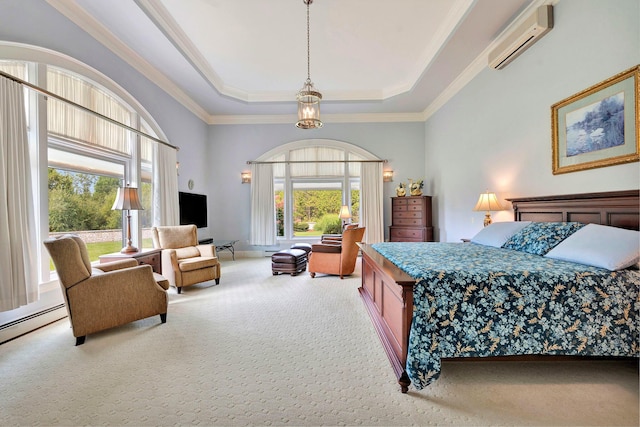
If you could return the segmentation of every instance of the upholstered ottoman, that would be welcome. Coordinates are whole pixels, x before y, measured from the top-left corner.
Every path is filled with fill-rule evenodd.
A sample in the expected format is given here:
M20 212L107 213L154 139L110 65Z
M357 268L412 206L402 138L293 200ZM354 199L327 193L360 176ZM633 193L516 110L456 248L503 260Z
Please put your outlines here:
M277 275L280 273L288 273L294 276L306 270L307 264L307 255L306 251L299 249L284 249L277 252L272 255L272 271L273 275Z
M309 257L309 253L310 253L312 249L312 245L308 243L296 243L290 246L291 249L300 249L305 251L307 255L307 259Z

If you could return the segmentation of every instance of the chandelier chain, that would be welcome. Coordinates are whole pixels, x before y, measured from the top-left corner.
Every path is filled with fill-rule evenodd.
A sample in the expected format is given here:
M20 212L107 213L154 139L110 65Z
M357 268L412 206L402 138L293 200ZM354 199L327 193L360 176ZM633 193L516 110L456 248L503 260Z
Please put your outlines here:
M307 70L308 76L307 81L310 81L310 27L310 11L309 13L310 4L313 0L305 0L305 1L307 8Z

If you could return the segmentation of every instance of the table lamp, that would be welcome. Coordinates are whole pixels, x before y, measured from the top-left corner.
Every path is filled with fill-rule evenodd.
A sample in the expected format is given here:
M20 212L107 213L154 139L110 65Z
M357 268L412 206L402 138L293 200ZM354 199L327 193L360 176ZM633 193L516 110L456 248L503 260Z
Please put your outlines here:
M130 221L131 217L130 212L132 210L143 210L143 206L142 206L138 196L137 188L132 188L127 185L126 187L118 188L115 202L112 207L112 210L127 210L127 227L126 231L127 239L127 244L121 251L121 253L133 253L138 252L138 249L132 245L131 236Z
M495 193L487 191L481 194L476 205L473 210L476 211L485 211L484 225L485 227L492 223L492 220L490 215L490 211L505 210L498 201Z
M341 208L340 212L339 217L342 221L342 229L344 230L346 223L347 220L352 217L350 213L349 208L347 205L343 205Z

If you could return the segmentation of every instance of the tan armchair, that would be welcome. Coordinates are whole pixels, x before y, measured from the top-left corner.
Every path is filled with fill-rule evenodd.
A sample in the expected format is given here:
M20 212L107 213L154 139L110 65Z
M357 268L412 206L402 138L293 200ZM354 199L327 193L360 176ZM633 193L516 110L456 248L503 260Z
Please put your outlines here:
M217 285L220 280L220 266L214 245L208 244L198 245L196 225L184 225L180 226L161 226L152 228L153 247L162 249L161 255L162 273L167 279L171 285L177 288L179 295L183 287L215 279Z
M343 276L352 274L355 269L356 260L359 250L357 243L361 241L364 235L365 227L357 227L359 228L348 229L343 232L341 241L319 243L313 244L309 259L308 270L313 279L316 273L322 273L335 275L339 275L342 280Z
M85 243L77 235L65 235L60 237L47 239L44 243L54 263L62 289L73 333L76 338L76 346L84 343L86 335L159 314L162 324L166 322L168 303L167 290L170 284L162 276L154 274L150 265L139 265L135 259L121 260L92 266L89 257Z

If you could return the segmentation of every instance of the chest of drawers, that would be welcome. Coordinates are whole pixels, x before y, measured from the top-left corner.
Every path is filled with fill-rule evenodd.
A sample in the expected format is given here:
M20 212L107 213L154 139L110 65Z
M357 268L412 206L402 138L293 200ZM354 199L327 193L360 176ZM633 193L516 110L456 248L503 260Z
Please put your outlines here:
M405 197L392 197L392 223L389 230L390 236L390 241L394 242L409 241L419 242L428 241L433 241L433 232L432 219L431 200L431 196L407 196Z

